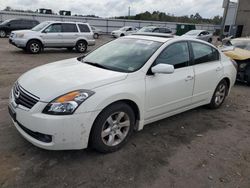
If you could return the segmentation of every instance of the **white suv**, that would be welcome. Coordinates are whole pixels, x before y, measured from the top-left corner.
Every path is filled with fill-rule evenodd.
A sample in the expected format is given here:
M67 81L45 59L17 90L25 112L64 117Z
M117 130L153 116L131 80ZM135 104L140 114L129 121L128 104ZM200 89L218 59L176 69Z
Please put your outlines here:
M212 108L219 108L229 93L236 79L236 64L209 43L194 39L168 38L135 35L120 38L102 46L85 56L66 60L41 66L27 72L18 79L13 88L10 95L9 112L18 131L33 144L42 148L55 150L76 149L85 148L89 145L102 152L112 152L124 145L134 130L142 130L145 125L199 106L208 104Z
M30 30L26 30L14 31L11 34L9 38L9 42L19 48L26 50L31 53L36 54L40 52L44 48L68 48L70 51L74 48L81 53L86 51L88 45L95 45L95 41L93 37L93 33L88 23L74 22L65 22L51 21L47 21L41 23Z

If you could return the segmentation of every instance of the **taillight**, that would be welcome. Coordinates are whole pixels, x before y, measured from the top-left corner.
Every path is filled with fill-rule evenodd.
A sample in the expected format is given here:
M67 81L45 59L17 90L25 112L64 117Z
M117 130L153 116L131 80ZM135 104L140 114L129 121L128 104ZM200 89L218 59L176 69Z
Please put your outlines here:
M237 71L238 69L238 65L236 61L232 59L230 59L230 60L234 66Z

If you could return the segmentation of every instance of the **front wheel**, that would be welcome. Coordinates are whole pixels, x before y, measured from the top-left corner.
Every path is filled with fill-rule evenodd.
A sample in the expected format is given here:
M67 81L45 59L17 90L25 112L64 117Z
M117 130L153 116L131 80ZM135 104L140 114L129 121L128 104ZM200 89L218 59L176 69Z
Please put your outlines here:
M41 52L42 48L42 44L38 41L36 40L32 40L30 41L29 41L26 47L27 51L33 54L37 54Z
M226 97L228 91L228 87L229 87L226 81L227 80L222 80L218 85L216 88L210 103L209 106L212 109L216 109L220 107L223 103Z
M107 153L116 151L122 147L127 141L131 134L132 134L135 122L135 117L134 112L131 108L131 107L124 103L115 103L106 108L100 113L95 122L92 129L90 137L90 143L93 148L98 151L103 153Z

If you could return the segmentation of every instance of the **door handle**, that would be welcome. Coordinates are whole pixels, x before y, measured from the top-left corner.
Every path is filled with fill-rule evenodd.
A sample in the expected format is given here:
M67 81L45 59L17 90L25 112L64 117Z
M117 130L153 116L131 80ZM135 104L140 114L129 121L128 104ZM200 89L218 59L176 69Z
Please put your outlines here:
M189 76L186 77L185 81L188 81L193 79L194 77L189 75Z
M222 70L222 67L217 67L216 70L217 72Z

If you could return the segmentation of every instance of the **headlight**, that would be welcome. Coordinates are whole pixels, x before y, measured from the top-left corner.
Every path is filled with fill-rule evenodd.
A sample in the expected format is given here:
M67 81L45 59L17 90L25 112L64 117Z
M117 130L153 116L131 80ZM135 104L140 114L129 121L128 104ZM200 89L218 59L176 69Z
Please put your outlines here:
M22 33L17 33L16 36L18 38L23 38L24 36L24 34Z
M78 91L73 91L59 97L55 99L48 104L43 111L43 113L55 115L69 115L74 113L75 111L79 106L82 103L87 99L95 93L93 91L85 90L76 90Z

